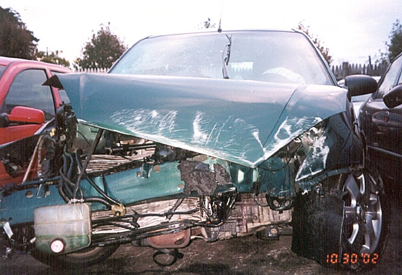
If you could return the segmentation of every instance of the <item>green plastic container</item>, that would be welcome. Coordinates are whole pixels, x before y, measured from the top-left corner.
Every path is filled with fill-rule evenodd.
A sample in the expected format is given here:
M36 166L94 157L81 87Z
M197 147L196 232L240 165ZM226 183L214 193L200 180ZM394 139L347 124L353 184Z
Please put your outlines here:
M47 253L68 253L89 246L91 242L91 233L90 206L87 204L80 203L76 204L70 204L41 207L34 210L34 227L36 239L36 248Z

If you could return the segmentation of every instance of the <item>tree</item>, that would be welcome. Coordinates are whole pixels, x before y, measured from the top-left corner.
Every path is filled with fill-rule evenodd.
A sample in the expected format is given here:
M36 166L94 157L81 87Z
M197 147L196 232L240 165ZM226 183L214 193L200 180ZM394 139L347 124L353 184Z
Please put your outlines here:
M390 61L392 62L402 51L402 25L400 21L401 20L396 20L396 21L393 25L392 30L390 36L389 35L390 40L389 45L387 42L386 44L388 47L388 56Z
M0 6L0 55L3 56L14 57L28 59L35 59L35 54L37 50L37 42L40 40L35 37L31 31L27 30L25 23L21 22L20 16L17 12L9 8L4 9Z
M330 65L332 61L332 56L329 55L329 49L321 45L321 41L314 35L310 33L309 28L309 27L304 26L303 22L299 22L297 29L303 32L304 33L310 38L317 48L321 53L326 61L327 61L328 65Z
M37 60L48 63L52 63L61 65L65 67L69 67L70 65L69 61L63 58L61 58L58 56L59 52L60 51L50 52L50 54L40 51L37 54Z
M106 27L102 24L100 29L97 33L92 35L92 38L89 43L88 41L82 50L82 58L83 59L79 58L75 61L81 68L85 69L106 68L110 68L117 59L124 53L127 48L119 38L110 31L110 23Z
M216 24L215 23L211 23L211 19L209 18L198 26L200 27L198 28L203 29L212 29L216 28Z

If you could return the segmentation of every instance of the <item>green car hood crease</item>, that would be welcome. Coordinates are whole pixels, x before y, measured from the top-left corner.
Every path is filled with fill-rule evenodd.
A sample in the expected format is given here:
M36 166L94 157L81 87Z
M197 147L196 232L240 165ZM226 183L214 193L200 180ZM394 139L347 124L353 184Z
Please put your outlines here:
M346 110L346 90L334 86L283 84L252 81L234 80L133 75L91 74L66 74L54 76L50 83L59 81L70 99L77 118L84 123L108 130L152 140L156 142L208 155L254 168L300 134L326 118Z

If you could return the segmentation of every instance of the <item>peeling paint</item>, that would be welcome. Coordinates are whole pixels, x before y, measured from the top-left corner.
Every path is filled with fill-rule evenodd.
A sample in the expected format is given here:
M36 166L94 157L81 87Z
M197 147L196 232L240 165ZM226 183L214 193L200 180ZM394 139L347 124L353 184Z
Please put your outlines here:
M128 128L142 130L148 129L152 127L152 129L157 129L155 133L161 134L165 132L170 133L175 130L175 119L178 111L170 111L163 115L156 110L138 109L140 110L128 110L116 111L111 117L112 121L117 124Z
M212 130L209 134L205 132L203 132L202 128L203 118L204 114L202 112L198 111L197 110L196 116L193 122L193 135L192 142L202 144L208 144L208 140L209 138L212 134L214 130L214 127Z

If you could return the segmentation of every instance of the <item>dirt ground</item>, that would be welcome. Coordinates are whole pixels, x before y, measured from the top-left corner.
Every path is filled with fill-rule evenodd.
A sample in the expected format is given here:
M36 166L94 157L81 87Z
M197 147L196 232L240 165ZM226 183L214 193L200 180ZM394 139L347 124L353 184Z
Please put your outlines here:
M213 274L321 274L329 275L336 274L349 274L349 272L325 268L321 266L314 261L306 259L297 255L291 251L291 236L281 236L280 241L264 241L253 236L209 243L202 240L194 240L190 246L180 250L184 257L178 260L172 267L161 267L153 262L152 256L155 251L151 248L132 247L131 245L123 245L106 261L94 266L79 270L55 270L35 260L29 255L17 253L9 260L0 259L0 274L35 274L39 275L50 274L94 274L177 274L184 275L196 274L200 275ZM391 220L389 236L382 259L374 269L360 274L402 274L402 218L399 214L402 209L402 198L397 185L391 188Z

